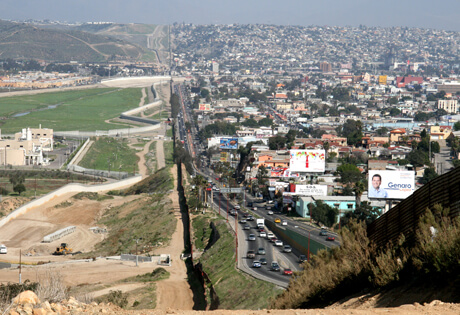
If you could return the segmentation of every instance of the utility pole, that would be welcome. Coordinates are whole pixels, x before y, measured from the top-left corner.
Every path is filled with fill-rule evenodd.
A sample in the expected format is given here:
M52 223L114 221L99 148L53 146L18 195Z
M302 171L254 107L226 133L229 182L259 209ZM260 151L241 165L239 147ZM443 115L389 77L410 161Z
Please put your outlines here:
M22 263L21 259L22 255L22 251L20 248L19 261L19 284L23 283L22 282Z

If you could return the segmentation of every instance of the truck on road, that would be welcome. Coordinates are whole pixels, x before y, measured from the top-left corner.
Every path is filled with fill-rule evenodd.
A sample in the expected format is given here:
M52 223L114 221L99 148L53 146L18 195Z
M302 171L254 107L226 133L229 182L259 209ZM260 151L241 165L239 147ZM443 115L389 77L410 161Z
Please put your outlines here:
M256 219L256 223L258 228L264 227L264 220L263 218L261 219Z

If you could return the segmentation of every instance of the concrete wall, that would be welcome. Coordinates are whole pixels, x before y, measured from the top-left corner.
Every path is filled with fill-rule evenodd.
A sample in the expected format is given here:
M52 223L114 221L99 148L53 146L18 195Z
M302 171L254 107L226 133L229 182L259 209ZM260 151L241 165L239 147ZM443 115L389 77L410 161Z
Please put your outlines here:
M11 220L20 216L28 212L28 211L43 205L55 198L68 193L90 192L94 192L99 193L99 192L122 189L137 183L142 180L142 175L138 175L120 181L98 185L87 185L72 183L64 186L39 198L32 201L18 208L5 217L0 220L0 228Z
M157 123L158 124L148 126L131 128L119 129L106 130L86 131L64 131L54 132L54 136L78 137L83 137L106 136L128 136L131 134L140 133L144 133L159 129L161 128L161 124Z
M76 226L71 226L64 228L57 231L53 233L47 235L43 238L43 242L45 243L49 243L53 241L61 238L64 236L72 233L75 232L76 228Z
M121 254L121 255L120 259L124 261L136 261L136 255L126 254ZM154 261L154 257L149 257L137 255L137 261L140 262L150 262ZM155 261L157 258L159 257L155 257Z

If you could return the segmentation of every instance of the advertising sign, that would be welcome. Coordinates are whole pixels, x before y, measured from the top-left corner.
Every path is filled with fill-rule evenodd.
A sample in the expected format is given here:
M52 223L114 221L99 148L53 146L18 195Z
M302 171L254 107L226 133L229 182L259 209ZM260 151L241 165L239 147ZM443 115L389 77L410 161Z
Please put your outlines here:
M227 162L228 160L228 153L226 152L221 152L220 155L220 162Z
M199 110L202 111L210 111L211 109L211 105L209 104L199 104Z
M368 198L385 199L405 199L413 193L415 184L415 175L414 171L389 171L369 170L368 187Z
M220 141L220 149L238 149L238 138L221 138Z
M270 177L282 177L286 178L291 177L299 177L299 174L291 173L289 168L272 168L270 172Z
M325 150L290 150L290 172L325 172Z
M298 194L309 196L327 196L327 185L296 185L295 188L295 193Z

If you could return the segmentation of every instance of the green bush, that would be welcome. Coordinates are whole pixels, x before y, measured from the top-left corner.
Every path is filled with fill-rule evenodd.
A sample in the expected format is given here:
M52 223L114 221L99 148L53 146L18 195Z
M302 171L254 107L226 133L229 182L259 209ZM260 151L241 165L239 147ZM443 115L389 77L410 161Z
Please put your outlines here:
M369 243L364 224L352 220L349 225L340 232L343 244L339 247L335 247L329 252L321 251L308 262L304 263L304 270L296 275L287 290L280 295L277 300L272 303L271 307L279 309L324 307L341 299L365 290L378 290L405 283L414 282L417 287L433 288L434 283L441 287L446 286L447 282L453 281L457 286L460 282L460 217L453 218L449 217L449 210L436 205L421 218L416 235L416 243L410 243L402 236L396 244L389 244L384 248L377 248ZM452 295L438 294L435 298L456 302L459 298L453 290ZM418 300L420 304L427 300ZM427 295L419 299L425 299Z
M120 290L115 290L117 291L110 291L106 298L107 302L114 304L122 308L125 308L128 303L127 294L122 294L124 293Z
M23 284L14 283L0 284L0 309L5 309L4 305L5 306L11 304L13 298L15 297L22 292L29 290L36 292L38 287L38 283L36 282L30 282L30 280L25 280Z

